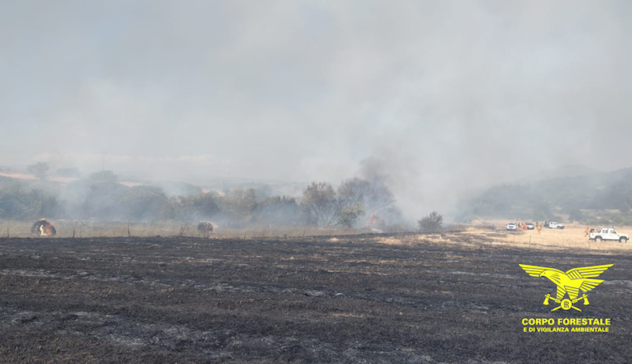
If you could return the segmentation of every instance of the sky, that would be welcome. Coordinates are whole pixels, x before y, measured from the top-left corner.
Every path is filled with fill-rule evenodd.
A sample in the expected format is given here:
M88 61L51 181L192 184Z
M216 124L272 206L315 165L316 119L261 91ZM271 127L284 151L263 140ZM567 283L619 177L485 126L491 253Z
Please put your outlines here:
M472 189L513 180L578 163L605 171L632 166L632 102L632 3L628 1L460 1L456 0L334 1L158 1L43 1L0 1L0 166L23 166L46 160L52 169L74 167L88 173L105 167L119 173L172 179L211 177L303 182L326 181L335 184L356 176L380 176L388 182L405 213L416 215L448 207L456 197Z

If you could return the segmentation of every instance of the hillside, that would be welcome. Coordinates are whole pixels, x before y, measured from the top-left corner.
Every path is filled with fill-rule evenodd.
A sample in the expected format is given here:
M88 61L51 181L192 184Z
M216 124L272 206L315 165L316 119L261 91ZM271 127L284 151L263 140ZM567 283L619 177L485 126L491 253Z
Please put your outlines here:
M529 177L517 181L520 183L530 183L545 180L555 179L560 178L584 176L592 174L598 174L604 172L592 167L581 164L573 164L571 165L566 165L557 167L557 168L545 170L532 175Z
M632 167L611 172L593 173L585 175L545 179L539 181L510 183L492 187L475 196L462 200L458 205L458 212L457 221L466 222L475 219L503 218L541 221L549 219L586 222L613 223L625 223L632 220L630 212L632 205Z

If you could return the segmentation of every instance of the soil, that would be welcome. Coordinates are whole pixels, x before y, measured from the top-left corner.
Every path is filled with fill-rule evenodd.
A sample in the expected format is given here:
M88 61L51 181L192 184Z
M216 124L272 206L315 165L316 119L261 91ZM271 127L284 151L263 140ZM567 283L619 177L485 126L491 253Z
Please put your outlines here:
M631 334L632 328L632 281L630 253L607 254L580 250L544 251L533 249L471 243L466 236L444 244L409 235L396 237L347 236L310 238L230 240L162 237L69 239L65 238L0 239L0 362L17 363L492 363L573 362L590 363L629 363L632 358ZM566 271L576 267L606 264L615 264L598 278L606 281L589 293L590 305L574 304L583 311L567 310L550 311L556 305L543 306L545 295L556 293L552 281L528 276L517 264L549 266ZM522 318L568 318L611 318L608 333L523 333ZM380 241L398 240L399 245Z

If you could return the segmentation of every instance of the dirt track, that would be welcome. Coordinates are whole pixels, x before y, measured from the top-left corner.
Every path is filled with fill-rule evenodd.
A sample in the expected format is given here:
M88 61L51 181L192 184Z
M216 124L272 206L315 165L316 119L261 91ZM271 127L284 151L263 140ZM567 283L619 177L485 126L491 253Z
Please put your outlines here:
M310 238L275 241L208 240L185 238L0 239L0 362L224 363L440 363L538 362L629 363L632 357L630 342L632 326L632 276L629 253L614 255L544 251L471 244L440 244L409 239L404 245L375 243L374 238L346 236L338 239ZM615 264L599 278L607 281L589 293L590 306L577 305L585 311L549 311L553 306L542 306L544 294L556 292L552 282L527 276L517 264L545 265L565 270L581 266ZM594 317L611 318L610 333L523 333L522 318Z

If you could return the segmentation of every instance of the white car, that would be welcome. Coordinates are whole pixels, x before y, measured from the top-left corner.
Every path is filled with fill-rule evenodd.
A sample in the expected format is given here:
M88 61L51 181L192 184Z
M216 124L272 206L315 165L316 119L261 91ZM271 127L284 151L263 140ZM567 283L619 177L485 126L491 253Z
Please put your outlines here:
M608 228L601 228L594 232L590 233L589 239L598 242L605 240L614 241L618 241L622 243L626 243L629 239L628 234L618 233L614 227Z
M517 230L517 227L515 222L511 222L507 224L506 228L508 231L512 231Z

